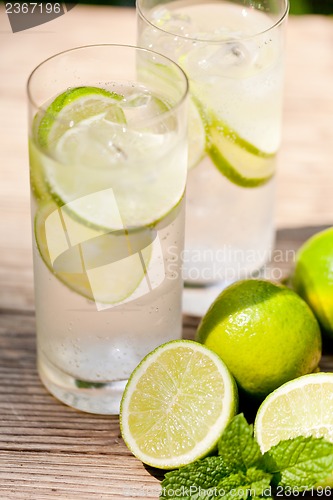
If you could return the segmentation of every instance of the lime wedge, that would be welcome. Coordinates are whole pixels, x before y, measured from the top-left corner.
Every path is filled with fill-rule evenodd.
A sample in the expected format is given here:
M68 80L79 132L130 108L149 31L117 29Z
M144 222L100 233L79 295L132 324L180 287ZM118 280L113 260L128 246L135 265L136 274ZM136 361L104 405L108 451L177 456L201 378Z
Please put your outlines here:
M121 404L120 417L121 430L124 441L135 456L145 463L158 468L171 469L188 464L206 455L216 447L217 442L228 423L237 411L237 392L235 382L221 359L209 349L193 341L179 340L169 342L160 346L145 357L132 374L125 389Z
M132 296L134 292L138 296L148 292L149 284L143 279L149 275L149 265L155 242L156 232L147 228L131 233L124 231L106 234L71 218L63 207L59 208L53 201L49 201L38 208L35 218L34 225L36 244L43 261L51 272L64 284L77 293L97 303L108 304L119 304Z
M269 395L259 408L255 422L255 434L261 449L263 453L282 440L293 438L300 435L307 436L323 437L333 443L333 373L315 373L297 378L281 386Z

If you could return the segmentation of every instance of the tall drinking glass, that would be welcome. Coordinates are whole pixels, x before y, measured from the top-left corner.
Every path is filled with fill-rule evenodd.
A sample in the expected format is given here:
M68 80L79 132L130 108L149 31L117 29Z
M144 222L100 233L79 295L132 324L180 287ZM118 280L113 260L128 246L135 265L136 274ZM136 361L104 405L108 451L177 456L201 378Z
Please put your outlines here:
M121 395L129 375L144 355L163 342L181 337L181 304L182 282L180 263L184 237L184 196L187 168L187 79L182 70L172 61L153 52L128 46L101 45L77 48L51 57L36 68L29 78L28 89L30 120L30 163L38 359L39 374L47 389L60 400L75 408L94 413L109 414L118 412ZM170 79L159 78L159 72L170 74Z
M274 241L274 202L276 157L280 143L283 78L284 32L288 10L288 0L137 0L139 45L155 50L177 61L187 74L190 82L189 169L187 188L186 229L184 263L184 274L186 282L198 285L214 285L217 293L224 285L251 274L261 268L271 254Z

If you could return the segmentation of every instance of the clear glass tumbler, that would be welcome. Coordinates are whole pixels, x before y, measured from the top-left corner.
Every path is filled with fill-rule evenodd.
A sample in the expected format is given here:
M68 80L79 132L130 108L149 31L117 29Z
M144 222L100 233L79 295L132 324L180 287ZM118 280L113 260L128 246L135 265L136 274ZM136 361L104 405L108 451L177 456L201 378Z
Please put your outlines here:
M189 158L189 173L187 186L186 230L184 260L184 277L188 284L216 286L215 295L227 284L250 275L259 270L271 255L274 242L274 209L276 157L280 144L283 80L284 32L288 11L288 0L172 0L137 0L138 22L138 44L173 58L184 70L190 81Z
M83 46L49 58L34 70L28 81L30 135L29 139L35 288L39 374L46 388L61 401L80 410L103 414L118 414L121 395L130 373L146 354L161 343L181 337L182 327L181 295L182 291L181 258L184 241L184 195L187 171L187 97L188 83L184 72L171 60L148 50L118 45ZM171 77L164 79L165 72Z

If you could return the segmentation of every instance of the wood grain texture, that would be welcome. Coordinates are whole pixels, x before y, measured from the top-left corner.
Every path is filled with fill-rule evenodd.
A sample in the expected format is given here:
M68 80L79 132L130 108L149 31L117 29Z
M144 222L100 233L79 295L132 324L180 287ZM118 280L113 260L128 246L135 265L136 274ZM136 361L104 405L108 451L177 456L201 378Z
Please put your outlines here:
M0 498L6 500L80 499L85 500L103 499L110 500L158 498L162 472L144 466L132 456L121 438L118 417L89 415L61 404L46 391L39 380L36 369L35 348L35 321L33 312L0 310L0 405ZM296 250L306 238L323 228L317 226L295 230L282 230L278 232L276 251ZM193 339L200 318L184 317L183 337ZM333 346L327 346L321 362L321 370L333 370ZM283 275L287 276L293 263L285 261L281 268Z
M0 216L1 220L0 243L0 500L89 500L158 499L161 473L145 467L129 453L120 436L118 418L84 414L59 403L44 389L37 376L35 354L35 330L29 201L25 83L30 72L42 59L62 50L89 43L135 43L135 11L129 8L78 6L64 16L46 25L13 35L1 4L0 5ZM293 264L294 252L304 240L327 224L333 224L332 188L333 184L332 158L333 154L333 19L318 17L293 18L289 20L284 123L284 137L279 162L276 221L279 228L276 250L267 272L280 271L282 277L287 276ZM184 317L184 338L192 338L200 319ZM320 366L325 370L333 370L332 346L327 346ZM285 256L280 260L277 252Z

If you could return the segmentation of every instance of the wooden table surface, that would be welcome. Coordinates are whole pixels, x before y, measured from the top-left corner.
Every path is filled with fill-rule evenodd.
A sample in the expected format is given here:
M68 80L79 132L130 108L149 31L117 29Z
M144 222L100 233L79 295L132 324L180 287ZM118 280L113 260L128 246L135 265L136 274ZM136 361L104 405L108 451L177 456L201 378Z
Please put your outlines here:
M35 329L30 229L25 85L29 73L38 63L54 53L76 46L93 43L135 43L135 11L131 8L77 6L65 15L45 25L16 34L12 33L2 4L0 7L0 156L0 213L1 220L0 243L0 500L78 499L82 500L139 499L158 498L161 474L144 466L129 453L120 437L118 418L85 414L64 406L47 393L39 381L35 366ZM321 17L290 18L288 29L287 61L283 144L279 161L276 221L278 232L277 247L286 253L299 247L306 238L326 225L333 225L333 19ZM184 337L192 337L199 320L184 316ZM333 370L333 349L323 357L322 368ZM293 261L286 258L284 262L273 264L287 274Z

